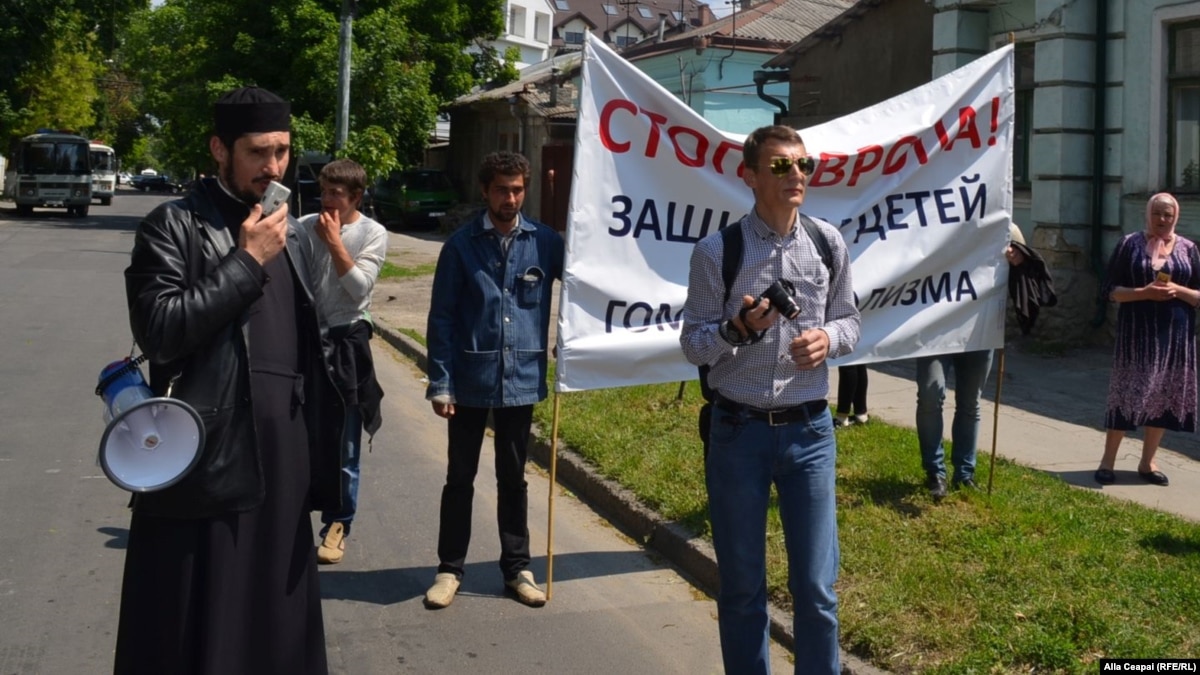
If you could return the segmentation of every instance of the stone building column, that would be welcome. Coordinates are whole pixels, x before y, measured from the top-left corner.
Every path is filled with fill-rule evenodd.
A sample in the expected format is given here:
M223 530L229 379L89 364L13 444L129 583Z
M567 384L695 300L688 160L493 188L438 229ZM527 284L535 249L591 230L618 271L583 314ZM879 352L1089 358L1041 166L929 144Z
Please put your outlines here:
M1097 257L1092 245L1096 216L1093 211L1097 2L1093 0L1027 0L1033 4L1034 24L1020 28L1023 40L1035 42L1035 84L1029 153L1031 185L1030 206L1031 223L1022 223L1029 244L1043 255L1054 277L1059 305L1040 314L1034 335L1048 342L1075 344L1102 341L1105 331L1097 331L1092 324L1097 315ZM992 49L993 33L1012 22L1000 20L992 13L1003 11L1005 3L988 0L932 0L935 11L932 75L938 77ZM1108 184L1103 210L1103 225L1119 224L1119 182ZM1107 120L1120 119L1119 105L1109 105ZM1119 176L1106 166L1104 175Z
M958 0L934 0L932 4L934 9L932 78L936 79L976 59L990 51L988 43L989 14L994 3L989 1L965 2Z
M1104 307L1097 304L1098 277L1104 263L1092 249L1098 218L1106 225L1119 223L1118 200L1105 200L1100 213L1094 213L1096 106L1097 9L1094 1L1065 3L1060 0L1038 0L1036 15L1042 23L1035 53L1035 88L1031 146L1032 201L1031 208L1035 227L1033 245L1042 253L1054 275L1060 303L1053 311L1043 314L1047 320L1038 329L1039 335L1061 334L1066 342L1078 342L1102 334L1092 324ZM1120 186L1113 185L1114 197Z

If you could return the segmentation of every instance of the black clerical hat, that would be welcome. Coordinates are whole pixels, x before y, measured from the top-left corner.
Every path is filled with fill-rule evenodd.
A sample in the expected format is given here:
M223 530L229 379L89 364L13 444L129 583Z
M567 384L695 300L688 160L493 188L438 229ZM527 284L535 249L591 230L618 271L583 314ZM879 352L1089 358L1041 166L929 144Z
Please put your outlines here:
M235 138L248 133L258 133L290 130L290 103L271 92L257 87L243 87L231 91L221 96L214 106L215 131L218 136Z

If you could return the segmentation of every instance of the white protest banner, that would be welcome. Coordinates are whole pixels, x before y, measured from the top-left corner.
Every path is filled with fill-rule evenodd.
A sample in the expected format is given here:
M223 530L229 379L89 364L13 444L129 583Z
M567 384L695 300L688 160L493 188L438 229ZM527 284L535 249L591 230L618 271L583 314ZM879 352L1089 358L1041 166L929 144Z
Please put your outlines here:
M854 353L833 366L1002 347L1007 270L1003 255L1011 219L1011 155L1013 120L1012 46L1006 46L926 85L853 114L801 131L809 154L819 159L802 210L839 228L850 252L854 285L862 318L862 336ZM692 247L698 240L739 219L753 205L753 195L740 178L743 136L721 132L590 34L586 40L558 336L558 392L695 379L697 370L684 359L678 341Z

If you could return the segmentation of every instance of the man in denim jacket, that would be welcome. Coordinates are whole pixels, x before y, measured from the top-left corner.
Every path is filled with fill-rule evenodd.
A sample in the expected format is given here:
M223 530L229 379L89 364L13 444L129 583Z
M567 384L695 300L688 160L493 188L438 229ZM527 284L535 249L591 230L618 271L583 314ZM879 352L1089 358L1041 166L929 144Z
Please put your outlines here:
M433 300L427 327L429 385L426 396L436 414L448 420L449 443L447 479L441 497L438 549L439 564L435 582L424 597L427 608L448 607L460 585L470 538L473 487L489 412L493 418L495 434L495 468L498 487L498 522L501 545L500 566L506 586L522 604L537 607L545 604L545 593L538 587L531 572L527 518L527 486L524 475L533 404L546 398L547 352L553 281L562 277L564 241L556 231L520 216L530 172L528 160L516 153L500 152L484 157L478 181L488 207L449 238L440 253L433 285Z

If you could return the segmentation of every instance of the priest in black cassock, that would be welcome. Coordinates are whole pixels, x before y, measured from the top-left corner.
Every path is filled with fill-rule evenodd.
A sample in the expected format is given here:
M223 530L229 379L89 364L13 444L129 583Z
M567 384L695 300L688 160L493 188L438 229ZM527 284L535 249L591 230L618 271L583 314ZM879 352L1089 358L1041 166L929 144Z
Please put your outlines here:
M215 129L208 145L219 170L216 177L199 180L188 195L155 208L138 226L126 281L131 326L138 345L149 360L151 390L189 402L204 420L205 441L198 465L181 481L161 491L133 495L114 668L115 673L299 675L328 672L310 510L336 510L341 503L338 452L345 408L329 377L296 222L283 207L265 217L259 202L270 181L282 178L290 158L290 105L272 92L248 86L225 94L215 104Z

